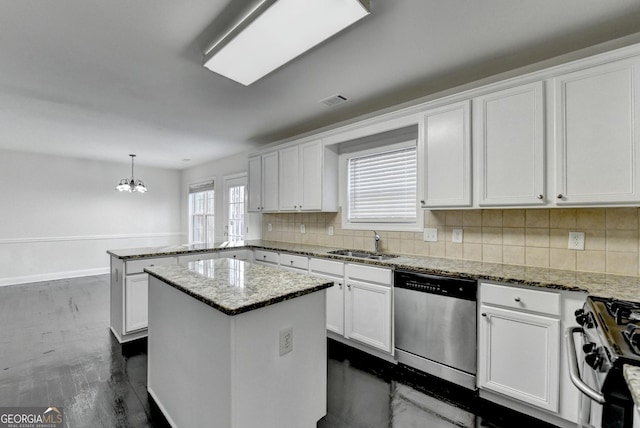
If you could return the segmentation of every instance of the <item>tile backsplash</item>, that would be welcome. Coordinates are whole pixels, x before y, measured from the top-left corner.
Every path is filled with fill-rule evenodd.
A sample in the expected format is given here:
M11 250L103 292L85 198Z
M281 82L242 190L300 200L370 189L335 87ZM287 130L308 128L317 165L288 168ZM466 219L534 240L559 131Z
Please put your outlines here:
M639 232L640 212L638 208L592 208L562 209L453 210L425 211L425 227L438 228L438 242L423 242L423 232L390 232L379 230L381 250L388 252L545 267L573 270L631 275L639 275ZM268 240L355 249L373 250L373 231L342 230L340 213L275 213L263 215L262 238ZM568 250L569 231L585 232L585 250ZM463 243L452 243L453 228L463 228ZM333 237L328 234L329 226L333 227ZM305 224L305 233L301 233L301 224Z

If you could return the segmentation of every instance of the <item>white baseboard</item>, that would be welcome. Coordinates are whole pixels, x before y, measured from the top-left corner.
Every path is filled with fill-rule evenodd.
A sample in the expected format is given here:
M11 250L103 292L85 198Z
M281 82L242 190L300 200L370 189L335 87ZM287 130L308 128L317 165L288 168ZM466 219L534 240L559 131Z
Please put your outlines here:
M73 271L57 272L8 278L0 278L0 286L15 285L29 283L39 282L63 279L97 275L109 274L110 272L109 266L102 268L97 268Z

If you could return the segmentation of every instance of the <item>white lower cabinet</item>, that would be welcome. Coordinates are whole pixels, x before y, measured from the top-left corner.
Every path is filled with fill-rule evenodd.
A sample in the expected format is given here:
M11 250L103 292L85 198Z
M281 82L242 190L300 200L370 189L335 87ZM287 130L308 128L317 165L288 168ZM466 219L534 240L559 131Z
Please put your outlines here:
M277 252L257 249L253 251L253 260L255 263L260 264L277 267L279 263L279 256Z
M128 275L125 280L125 306L124 331L127 333L146 328L148 327L148 274L142 274Z
M333 287L328 288L326 292L326 318L327 330L331 331L340 335L344 335L344 264L343 262L312 258L309 261L309 271L310 275L333 281L334 283Z
M177 256L143 259L137 259L125 261L116 257L111 257L110 294L110 328L120 344L147 336L148 314L148 276L143 270L148 267L175 264L179 262Z
M556 293L526 289L481 282L478 324L478 383L480 388L493 391L554 413L559 410L560 358L561 344L560 295Z
M392 270L347 263L345 267L345 329L344 336L349 339L354 340L387 353L392 353Z

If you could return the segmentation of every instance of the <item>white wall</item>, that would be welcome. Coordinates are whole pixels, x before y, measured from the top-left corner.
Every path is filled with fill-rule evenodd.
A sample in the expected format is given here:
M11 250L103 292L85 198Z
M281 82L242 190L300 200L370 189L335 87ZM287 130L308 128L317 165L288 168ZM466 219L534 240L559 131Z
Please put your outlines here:
M188 191L189 185L211 179L215 179L215 241L225 241L224 232L224 211L225 209L223 201L224 187L224 177L227 176L240 173L246 173L248 168L248 152L242 153L193 167L182 171L181 202L181 230L188 232ZM261 239L261 224L262 226L261 214L255 213L247 213L247 225L249 229L246 239Z
M186 227L181 229L180 172L176 170L143 167L136 164L135 175L144 181L149 190L146 194L116 192L114 188L120 179L130 176L130 162L113 163L25 153L1 150L0 155L0 194L2 198L0 221L0 285L29 282L95 274L108 272L109 260L106 250L112 249L174 244L185 241Z

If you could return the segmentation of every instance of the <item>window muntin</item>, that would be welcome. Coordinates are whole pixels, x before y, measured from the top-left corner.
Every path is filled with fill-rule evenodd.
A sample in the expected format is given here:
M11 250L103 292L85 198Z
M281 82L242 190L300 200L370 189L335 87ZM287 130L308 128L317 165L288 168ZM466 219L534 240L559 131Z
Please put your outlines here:
M244 240L245 222L245 187L244 183L239 185L229 185L227 190L228 204L228 222L226 230L227 234L227 239L232 242L242 241Z
M189 243L210 244L214 242L214 232L215 228L214 219L215 202L214 185L213 181L206 182L189 186Z

